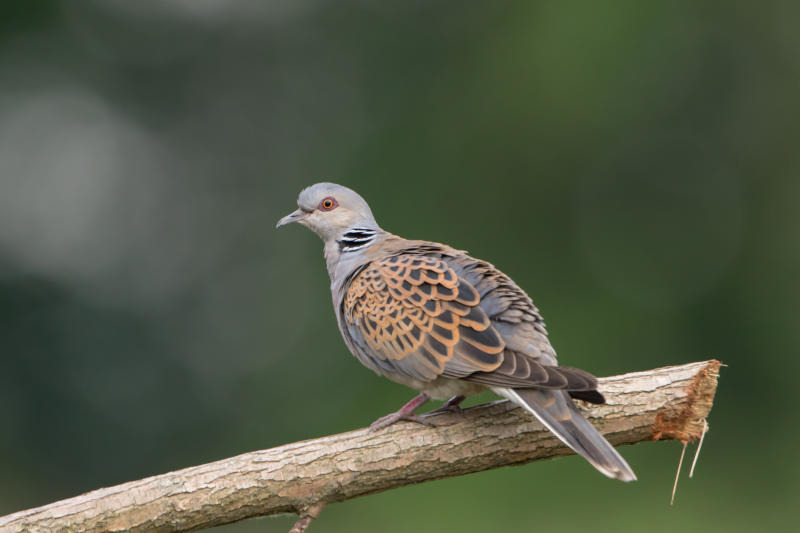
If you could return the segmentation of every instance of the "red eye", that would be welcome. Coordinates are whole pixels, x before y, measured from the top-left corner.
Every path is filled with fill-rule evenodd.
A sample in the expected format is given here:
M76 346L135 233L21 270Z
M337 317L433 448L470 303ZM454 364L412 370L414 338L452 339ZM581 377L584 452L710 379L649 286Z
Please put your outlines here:
M332 197L327 197L321 201L318 208L324 211L330 211L338 207L337 201Z

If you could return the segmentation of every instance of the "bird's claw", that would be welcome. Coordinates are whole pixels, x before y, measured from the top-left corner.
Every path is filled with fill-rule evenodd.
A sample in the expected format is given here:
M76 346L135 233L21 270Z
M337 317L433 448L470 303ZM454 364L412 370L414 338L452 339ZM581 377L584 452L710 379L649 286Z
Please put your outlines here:
M401 421L405 421L417 423L430 427L435 427L439 425L421 416L410 413L404 413L399 411L382 417L378 419L370 425L370 432L374 432L394 424Z
M432 415L449 414L461 415L464 413L464 409L458 405L443 405L443 406L425 413L426 416Z

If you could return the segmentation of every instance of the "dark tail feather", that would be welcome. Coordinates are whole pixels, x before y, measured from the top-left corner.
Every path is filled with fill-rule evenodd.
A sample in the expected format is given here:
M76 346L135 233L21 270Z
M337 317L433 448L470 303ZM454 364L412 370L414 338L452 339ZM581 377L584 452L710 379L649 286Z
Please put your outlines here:
M636 476L628 464L621 456L589 422L578 412L566 391L499 388L492 388L497 393L507 398L533 414L551 431L561 440L577 453L581 455L597 469L606 476L624 481L636 481Z
M571 397L575 399L579 399L590 403L597 404L605 404L605 399L601 393L596 390L580 391L571 391L567 391Z

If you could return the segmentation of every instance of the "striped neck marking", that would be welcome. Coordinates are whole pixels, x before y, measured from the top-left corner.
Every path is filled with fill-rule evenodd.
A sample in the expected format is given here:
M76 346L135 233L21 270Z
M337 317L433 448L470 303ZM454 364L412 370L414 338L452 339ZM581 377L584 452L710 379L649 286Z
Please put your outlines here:
M341 239L337 241L341 252L353 252L368 247L374 240L377 230L373 229L356 227L350 229L343 234Z

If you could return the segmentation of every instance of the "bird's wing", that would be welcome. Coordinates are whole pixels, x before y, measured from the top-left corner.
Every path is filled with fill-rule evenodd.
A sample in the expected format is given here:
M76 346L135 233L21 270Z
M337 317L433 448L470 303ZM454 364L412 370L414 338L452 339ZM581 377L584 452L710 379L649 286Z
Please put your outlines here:
M345 292L341 310L348 333L361 348L361 356L368 358L369 366L388 372L400 372L416 380L431 381L440 376L465 379L489 386L522 387L587 391L596 388L596 380L584 371L548 365L545 361L508 347L503 334L507 328L495 318L490 317L482 300L496 297L504 290L478 291L458 264L451 265L445 258L411 253L400 253L369 263L352 279Z
M480 305L487 314L493 326L506 343L502 364L490 372L479 371L464 379L487 385L520 388L555 389L571 391L571 395L594 403L603 403L603 396L596 392L597 382L595 377L580 369L558 366L555 352L549 341L544 322L537 308L529 296L505 274L489 263L471 257L464 253L456 253L449 258L449 263L460 277L472 284L481 297Z
M502 364L505 344L480 306L480 297L472 285L457 276L445 261L437 258L411 254L399 254L371 262L350 283L344 295L342 312L348 332L364 350L375 366L388 370L392 369L422 381L431 381L440 376L461 377L477 372L490 372Z

